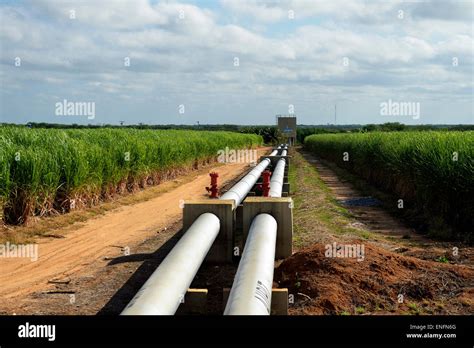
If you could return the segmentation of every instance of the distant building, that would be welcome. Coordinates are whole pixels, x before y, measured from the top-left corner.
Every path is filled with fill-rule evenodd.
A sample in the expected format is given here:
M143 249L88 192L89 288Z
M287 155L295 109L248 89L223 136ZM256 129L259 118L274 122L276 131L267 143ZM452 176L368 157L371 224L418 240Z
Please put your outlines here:
M288 144L293 145L296 141L296 135L297 137L296 128L297 125L296 120L296 116L289 116L277 115L277 122L278 128L282 134Z

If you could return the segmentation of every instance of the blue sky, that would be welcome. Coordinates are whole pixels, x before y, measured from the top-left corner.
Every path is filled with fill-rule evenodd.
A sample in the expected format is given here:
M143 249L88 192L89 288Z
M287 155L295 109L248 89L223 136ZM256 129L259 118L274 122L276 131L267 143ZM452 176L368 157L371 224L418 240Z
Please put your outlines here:
M108 123L191 124L197 123L274 124L275 114L287 114L293 108L300 124L334 123L334 104L337 104L337 124L400 122L410 124L443 123L474 123L473 86L473 6L471 1L429 1L417 2L391 1L293 0L271 1L245 0L195 1L65 1L34 0L22 2L0 1L0 122ZM95 102L96 116L92 121L83 115L55 115L55 105L64 100L78 103ZM381 115L381 104L389 100L400 103L420 103L420 118L409 115ZM130 58L130 66L123 65L126 58ZM180 105L184 105L184 113L179 113ZM15 65L19 57L22 64Z

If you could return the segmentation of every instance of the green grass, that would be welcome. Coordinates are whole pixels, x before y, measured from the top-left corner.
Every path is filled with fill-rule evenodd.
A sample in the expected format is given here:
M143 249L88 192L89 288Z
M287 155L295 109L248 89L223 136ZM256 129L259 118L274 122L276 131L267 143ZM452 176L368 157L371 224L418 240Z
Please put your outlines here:
M322 134L312 135L305 138L305 147L314 153L356 174L385 191L395 195L404 201L405 207L409 206L416 210L423 221L431 227L431 232L442 233L451 238L473 239L474 211L474 131L460 132L452 131L446 132L426 131L428 132L382 132L339 134ZM344 161L344 153L349 155L349 161Z
M417 305L416 303L410 303L407 305L408 307L411 311L410 315L411 314L421 314L421 310Z
M71 209L71 204L89 204L111 195L145 185L149 182L157 183L168 174L178 171L182 168L217 156L217 151L226 148L248 148L262 144L262 138L258 135L219 131L112 129L33 129L3 125L0 129L0 210L3 210L5 220L10 223L23 223L32 215L42 215L53 210L63 212Z
M449 263L449 259L445 256L441 256L437 258L436 261L442 263Z
M297 151L293 151L289 154L292 156L289 169L288 178L291 190L291 195L294 205L293 215L294 223L293 244L296 249L302 249L322 240L319 238L326 233L337 235L349 234L366 239L372 239L372 232L352 227L353 218L349 211L340 205L334 197L332 192L322 180L315 166L310 163Z

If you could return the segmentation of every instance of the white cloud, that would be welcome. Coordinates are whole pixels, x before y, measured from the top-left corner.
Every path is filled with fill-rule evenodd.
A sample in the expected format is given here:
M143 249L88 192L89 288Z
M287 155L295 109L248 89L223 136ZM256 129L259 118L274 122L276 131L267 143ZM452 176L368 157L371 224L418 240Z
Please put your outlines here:
M315 17L330 16L333 18L345 20L350 19L355 19L365 22L378 21L376 20L390 11L396 16L395 8L403 1L398 0L381 2L366 0L353 1L339 0L288 0L276 1L254 0L221 0L222 5L232 11L240 15L253 17L257 20L265 22L273 22L289 20L289 11L293 11L295 19L302 19L310 17Z
M424 3L357 1L307 1L285 0L280 2L254 1L222 1L223 9L210 9L177 2L150 2L145 0L118 2L63 2L40 0L25 6L1 6L1 78L6 91L18 87L45 89L42 94L70 93L98 96L115 96L125 101L138 98L166 100L187 99L204 105L209 102L209 96L224 104L238 95L244 100L250 100L256 95L276 99L303 98L309 102L319 95L344 95L345 99L405 92L413 96L416 89L419 98L428 97L435 91L447 90L446 96L472 87L472 29L457 9L444 17L437 11L423 9ZM459 57L460 65L455 70L451 63L451 57ZM22 67L12 66L16 56L22 57ZM287 16L290 9L295 11L295 20L290 23ZM396 16L401 8L407 14L402 20ZM130 67L124 66L124 57L130 57ZM71 9L75 10L75 19L69 19ZM234 57L239 57L239 67L234 66ZM342 65L346 56L349 66ZM237 21L228 20L236 15Z

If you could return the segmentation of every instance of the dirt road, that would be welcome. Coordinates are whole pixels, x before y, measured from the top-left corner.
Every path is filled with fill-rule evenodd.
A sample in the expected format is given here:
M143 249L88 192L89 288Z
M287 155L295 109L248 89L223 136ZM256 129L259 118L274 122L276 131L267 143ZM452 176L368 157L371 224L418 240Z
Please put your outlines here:
M180 177L172 182L167 182L160 184L171 188L158 196L147 201L128 206L121 207L96 218L87 221L59 239L41 238L37 240L39 257L37 261L32 261L28 258L0 258L0 298L4 299L2 307L6 306L6 302L13 303L18 299L50 286L51 281L68 282L72 277L94 273L95 269L105 266L103 260L123 255L127 252L133 253L134 246L155 235L160 232L166 231L167 227L180 220L182 212L179 203L185 200L202 198L206 197L205 187L209 185L209 172L214 170L219 172L219 184L223 185L248 169L249 165L244 163L234 163L218 166L213 165ZM264 154L269 148L259 148L258 155ZM180 184L177 188L173 188L176 184L176 180Z

